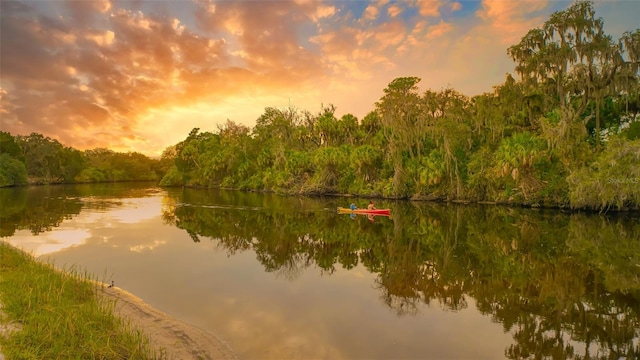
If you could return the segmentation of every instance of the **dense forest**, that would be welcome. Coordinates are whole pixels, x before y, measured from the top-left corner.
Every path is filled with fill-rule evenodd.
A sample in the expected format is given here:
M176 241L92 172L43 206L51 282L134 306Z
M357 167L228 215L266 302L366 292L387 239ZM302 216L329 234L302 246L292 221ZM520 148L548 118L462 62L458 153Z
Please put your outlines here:
M419 77L401 77L390 82L372 111L361 120L348 113L338 119L334 105L325 106L316 114L304 110L267 108L252 128L228 120L211 133L193 129L183 141L166 149L158 162L136 153L121 154L102 149L80 152L37 134L25 137L2 133L1 147L0 186L25 184L27 176L65 182L90 182L147 179L159 179L162 186L215 187L294 194L351 194L360 196L432 200L487 202L597 209L638 209L640 203L640 29L625 32L617 41L603 31L603 20L597 17L591 2L576 2L566 9L552 14L542 27L530 30L519 43L507 48L507 54L516 64L516 75L507 74L504 82L483 95L468 97L451 88L419 92Z

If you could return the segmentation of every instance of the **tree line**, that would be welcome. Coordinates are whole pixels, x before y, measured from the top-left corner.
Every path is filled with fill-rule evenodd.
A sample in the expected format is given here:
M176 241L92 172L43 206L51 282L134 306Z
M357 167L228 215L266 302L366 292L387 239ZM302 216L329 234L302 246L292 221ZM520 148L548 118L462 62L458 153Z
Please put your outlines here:
M556 206L600 209L638 207L640 196L640 144L639 89L640 29L626 32L617 42L604 33L602 18L597 18L591 2L576 2L565 10L552 14L542 27L530 30L518 43L508 48L507 53L516 63L517 79L511 74L491 92L469 98L451 88L419 92L419 77L401 77L390 82L373 110L361 120L350 114L337 118L334 106L325 106L316 114L291 108L285 109L267 108L252 128L228 121L214 132L201 132L196 127L183 141L168 149L163 156L175 162L160 183L169 186L202 186L308 194L342 193L398 198L502 202L540 206Z
M626 32L616 41L604 32L602 19L596 16L591 2L576 2L565 10L556 12L539 28L532 29L516 44L508 48L507 53L516 63L516 75L507 74L504 83L481 95L468 97L451 88L419 91L419 77L401 77L390 82L370 113L361 119L349 114L337 118L335 106L323 105L318 113L292 108L266 108L252 128L228 120L211 132L194 128L183 141L166 149L155 169L162 174L160 185L167 186L215 187L294 194L351 194L360 196L410 199L512 203L525 205L604 209L638 208L640 201L640 29ZM100 175L83 168L85 179L102 180ZM83 182L80 172L70 179ZM118 177L104 174L106 182Z
M0 132L0 187L25 185L29 184L82 183L160 180L167 168L160 161L135 152L121 153L103 148L82 151L63 145L56 140L36 133L25 136L14 136L6 132Z

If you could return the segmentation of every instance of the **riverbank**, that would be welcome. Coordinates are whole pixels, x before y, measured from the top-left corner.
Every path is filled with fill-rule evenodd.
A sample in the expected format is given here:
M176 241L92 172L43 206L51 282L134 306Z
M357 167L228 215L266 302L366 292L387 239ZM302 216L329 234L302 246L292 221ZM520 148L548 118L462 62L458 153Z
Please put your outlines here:
M6 359L21 358L116 358L139 359L233 359L237 358L229 346L217 337L187 323L175 319L148 305L144 301L121 289L96 282L86 273L81 273L74 269L59 272L52 265L39 262L30 255L5 243L0 241L0 301L4 313L0 317L0 348Z
M148 336L152 346L157 349L162 349L163 356L168 359L237 359L236 355L228 344L216 336L192 325L174 318L150 306L136 296L116 287L111 288L103 287L102 295L115 302L115 312L122 318L130 320L132 325L141 330Z

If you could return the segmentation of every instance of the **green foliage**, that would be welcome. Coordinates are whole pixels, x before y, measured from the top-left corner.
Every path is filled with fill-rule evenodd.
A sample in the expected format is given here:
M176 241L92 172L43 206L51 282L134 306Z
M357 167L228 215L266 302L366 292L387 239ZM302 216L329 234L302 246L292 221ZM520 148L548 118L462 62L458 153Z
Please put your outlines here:
M493 151L490 147L485 145L471 154L468 164L468 173L469 179L467 183L467 191L470 199L480 201L489 201L497 199L498 186L497 182L493 157Z
M315 152L313 159L313 164L316 171L312 181L314 188L321 189L325 192L338 192L344 185L341 178L346 174L351 172L349 168L349 147L345 146L340 147L322 147ZM337 186L342 183L342 186Z
M63 181L67 183L70 183L74 181L76 176L82 171L85 165L85 159L80 151L69 147L65 147L60 151L61 163L60 170Z
M27 182L27 173L25 165L20 161L12 157L7 153L0 153L0 187L25 185Z
M566 167L560 162L552 158L544 157L534 164L533 177L540 182L540 186L531 196L529 203L541 205L546 205L566 207L570 203L569 198L569 187L567 181L568 172Z
M553 13L541 28L531 29L519 43L508 48L509 56L517 63L516 70L521 76L529 93L543 95L544 113L558 106L565 114L573 115L566 121L570 123L578 122L588 127L596 145L600 144L600 131L604 122L611 121L613 107L608 107L611 96L619 96L622 89L628 93L637 91L638 73L638 45L640 37L628 32L617 42L603 31L603 22L601 18L596 17L592 1L577 1L564 10ZM588 115L584 113L590 103L593 108ZM625 50L629 61L625 61ZM601 110L605 110L604 117Z
M84 169L77 175L75 179L77 182L84 183L99 182L103 182L108 181L106 176L104 172L94 167L90 167Z
M129 181L143 181L158 180L159 176L154 170L159 160L153 160L142 154L138 153L119 153L106 149L99 148L85 151L83 159L84 167L74 178L76 182L106 182Z
M421 170L418 175L419 176L418 185L419 192L428 192L430 187L435 187L441 183L446 175L445 153L441 150L433 150L425 157L421 158Z
M574 172L567 179L569 185L571 205L578 208L583 207L604 210L611 208L623 208L640 204L640 140L626 141L615 135L608 143L606 148L596 159L593 163Z
M21 148L14 138L11 134L0 130L0 154L5 154L24 163L25 162L25 158Z
M545 155L546 145L543 139L528 132L514 134L513 136L503 139L495 153L495 157L502 176L505 176L512 173L512 170L532 167L541 157Z
M392 191L395 197L405 197L409 195L406 191L407 177L405 166L405 152L411 157L417 156L419 149L414 147L422 143L425 135L424 129L422 128L420 98L417 84L422 80L418 77L401 77L393 80L384 90L384 95L376 104L376 109L380 117L384 135L387 143L388 156L393 165L393 182Z
M118 153L104 148L82 151L64 146L55 140L37 133L33 133L28 136L19 136L13 137L9 134L2 132L0 136L0 145L1 153L19 161L26 170L26 174L29 182L38 183L110 182L117 181L141 181L158 180L165 171L158 160L153 160L140 153ZM28 182L20 179L20 167L8 160L3 162L4 168L3 183L17 185L23 185Z
M160 186L180 186L184 185L182 181L183 180L182 175L175 165L171 167L170 167L159 183Z
M0 187L13 186L18 186L27 184L27 173L25 163L25 158L19 145L13 137L9 133L0 131Z
M540 192L545 189L546 176L545 171L541 171L540 167L545 167L546 172L550 169L549 164L549 156L544 139L529 132L521 132L503 140L494 154L495 163L492 174L495 182L501 188L505 189L505 198L500 200L514 201L520 203L540 203Z
M286 159L285 171L292 179L296 179L302 181L306 180L313 172L313 159L309 153L302 151L297 151L286 151L285 155Z
M375 181L378 171L382 164L383 159L382 152L377 148L370 145L362 145L352 150L350 157L350 166L355 175L361 177L364 182Z
M22 149L26 160L27 170L28 176L47 182L58 182L62 181L64 177L62 173L62 155L63 147L58 141L37 133L33 133L28 136L17 136L16 140Z
M640 139L640 121L634 121L629 124L629 127L621 132L621 135L625 138L629 140L635 140Z

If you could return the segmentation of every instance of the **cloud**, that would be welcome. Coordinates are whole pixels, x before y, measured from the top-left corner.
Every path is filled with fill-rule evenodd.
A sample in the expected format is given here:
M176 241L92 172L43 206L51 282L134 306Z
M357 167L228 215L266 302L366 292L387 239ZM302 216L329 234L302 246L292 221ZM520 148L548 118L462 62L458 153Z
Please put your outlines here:
M436 17L440 16L439 8L443 5L444 1L434 0L419 0L417 3L420 15L427 17Z
M345 25L324 30L310 39L311 42L320 46L323 64L329 76L339 77L342 81L361 80L371 79L378 71L385 71L394 67L392 58L405 39L407 30L402 21L397 20L390 22L383 22L375 26L357 27L360 23L354 23L352 27Z
M365 44L369 43L372 35L354 27L344 27L339 29L331 29L311 38L310 41L320 46L321 51L323 55L323 65L333 76L337 76L353 78L368 78L370 75L366 67L361 66L363 61L369 61L377 56L369 51Z
M377 42L378 48L394 47L400 44L404 40L406 33L406 29L404 23L397 21L385 23L376 28L375 32L374 37Z
M322 70L319 56L300 44L297 34L308 21L316 22L329 17L336 13L335 7L313 2L304 2L300 4L292 2L272 1L262 3L258 6L251 2L222 2L217 4L214 13L204 11L196 13L198 24L211 34L228 34L234 40L228 43L231 53L240 55L237 59L237 66L243 66L253 72L262 76L272 77L279 76L284 72L288 73L291 78L292 83L318 75Z
M112 3L108 0L96 0L86 1L66 0L63 2L76 26L89 26L95 18L100 14L104 14L112 9Z
M46 16L38 7L15 2L2 2L1 81L3 114L2 129L15 134L43 133L80 149L107 144L114 150L124 149L145 138L152 129L142 129L136 124L147 111L195 103L201 100L218 101L230 95L246 93L242 90L248 84L270 88L292 88L319 76L323 68L318 56L300 46L295 34L298 25L306 20L330 17L336 11L333 7L309 3L298 8L288 2L268 2L268 15L262 17L265 9L247 4L224 3L208 8L210 18L203 18L221 26L212 26L210 30L229 30L239 34L235 40L242 50L234 52L223 35L201 36L188 29L176 18L111 7L110 3L69 1L59 17ZM101 21L78 21L79 17ZM139 147L148 148L148 144L140 143ZM291 8L296 15L290 20ZM92 27L99 22L102 28Z
M315 14L311 16L316 22L320 19L327 18L332 16L336 13L336 9L335 6L330 6L320 5L316 10Z
M441 36L452 30L452 24L442 21L438 24L434 25L428 27L427 30L426 39L431 40L433 39Z
M392 18L394 18L401 14L403 10L400 6L396 5L391 5L393 6L389 6L387 10L388 15Z
M365 4L356 2L282 1L208 1L181 2L179 7L170 2L143 1L102 1L0 1L0 106L1 129L16 134L40 133L77 148L107 147L117 151L136 151L155 154L183 139L194 126L210 132L228 119L251 127L266 106L287 106L289 97L293 99L293 105L305 110L319 108L321 103L337 105L339 110L361 117L371 110L388 83L398 76L417 76L423 79L420 87L437 89L449 86L470 96L488 90L501 82L513 66L506 54L507 47L517 42L530 29L541 25L551 12L561 7L563 3L538 0L521 1L485 0L480 3L439 0L403 2L375 1ZM621 18L634 25L630 2L616 2L614 6L598 1L598 9L612 19L621 3L629 9Z
M365 20L375 20L378 16L379 13L379 9L375 6L371 4L366 7L362 17Z
M524 0L516 2L512 1L496 0L482 0L481 9L477 11L477 15L484 20L486 24L493 32L501 43L506 44L511 44L517 41L531 29L536 27L543 23L547 16L538 12L548 7L548 2L545 0Z

